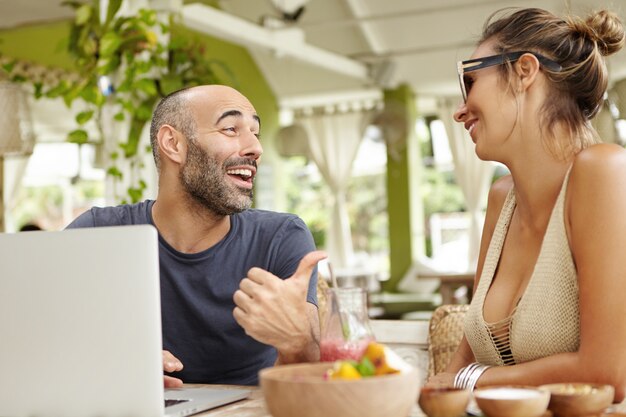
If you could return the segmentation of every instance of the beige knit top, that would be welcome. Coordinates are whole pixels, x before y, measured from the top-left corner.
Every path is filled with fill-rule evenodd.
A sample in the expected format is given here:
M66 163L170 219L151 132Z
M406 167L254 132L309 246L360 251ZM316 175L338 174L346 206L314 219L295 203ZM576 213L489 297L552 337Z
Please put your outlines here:
M478 362L490 365L506 365L525 362L558 353L577 351L579 347L580 331L578 289L577 274L568 243L563 215L565 196L569 174L568 170L550 218L535 267L524 294L509 317L497 323L485 323L483 316L483 305L499 262L504 241L516 203L514 188L509 191L502 209L487 252L481 278L468 311L465 317L464 328L466 337Z

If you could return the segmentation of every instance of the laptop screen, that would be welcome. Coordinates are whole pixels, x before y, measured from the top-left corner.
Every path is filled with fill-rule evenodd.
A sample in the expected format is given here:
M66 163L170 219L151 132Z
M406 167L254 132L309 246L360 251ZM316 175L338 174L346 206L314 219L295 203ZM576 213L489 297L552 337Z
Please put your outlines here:
M0 392L9 393L0 403L0 415L80 416L111 415L155 416L163 414L163 398L158 249L157 231L151 225L68 230L60 232L34 232L0 235L0 357L7 358L0 373Z

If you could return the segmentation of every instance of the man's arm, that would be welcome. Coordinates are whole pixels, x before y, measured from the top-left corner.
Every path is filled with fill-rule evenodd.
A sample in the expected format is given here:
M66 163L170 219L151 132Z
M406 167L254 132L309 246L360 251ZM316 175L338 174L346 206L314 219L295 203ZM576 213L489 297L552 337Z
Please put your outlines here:
M292 353L278 350L278 356L276 364L284 364L304 362L315 362L320 360L320 348L319 344L320 340L320 328L318 307L308 302L306 306L310 329L310 337L303 341L303 345L297 350Z
M319 322L317 314L317 307L307 301L307 291L313 270L317 263L328 256L323 252L315 251L308 254L301 260L297 270L291 277L284 280L260 268L253 268L249 271L248 276L241 281L240 289L236 291L233 298L236 306L233 312L236 321L243 327L247 334L258 341L275 347L278 352L278 363L293 363L319 360Z

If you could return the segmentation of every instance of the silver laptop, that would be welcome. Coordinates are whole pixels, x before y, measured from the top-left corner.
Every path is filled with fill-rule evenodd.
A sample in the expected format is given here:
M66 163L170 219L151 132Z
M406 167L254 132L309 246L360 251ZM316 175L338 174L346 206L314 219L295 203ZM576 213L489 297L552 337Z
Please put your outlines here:
M186 416L247 397L250 391L241 389L224 390L209 388L163 390L158 248L157 231L148 225L71 230L56 232L25 232L13 234L0 234L0 359L0 416L7 417L124 417ZM165 408L166 399L175 405Z

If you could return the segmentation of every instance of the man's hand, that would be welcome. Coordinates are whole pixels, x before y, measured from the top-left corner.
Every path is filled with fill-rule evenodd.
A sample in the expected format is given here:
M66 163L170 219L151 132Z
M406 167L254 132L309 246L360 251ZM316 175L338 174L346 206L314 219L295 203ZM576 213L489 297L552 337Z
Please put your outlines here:
M164 371L169 372L174 372L179 371L183 369L183 364L172 354L169 351L163 350L163 367ZM183 386L183 381L177 378L165 375L164 376L164 388L177 388Z
M324 252L314 251L302 258L296 271L291 277L283 280L268 272L259 268L252 268L248 273L248 277L243 279L240 284L240 289L236 291L233 298L236 305L233 314L237 322L243 327L247 334L258 341L275 347L278 351L280 361L285 363L316 360L319 353L318 342L315 335L319 332L317 319L313 329L307 313L308 309L306 299L311 273L316 264L327 256Z

